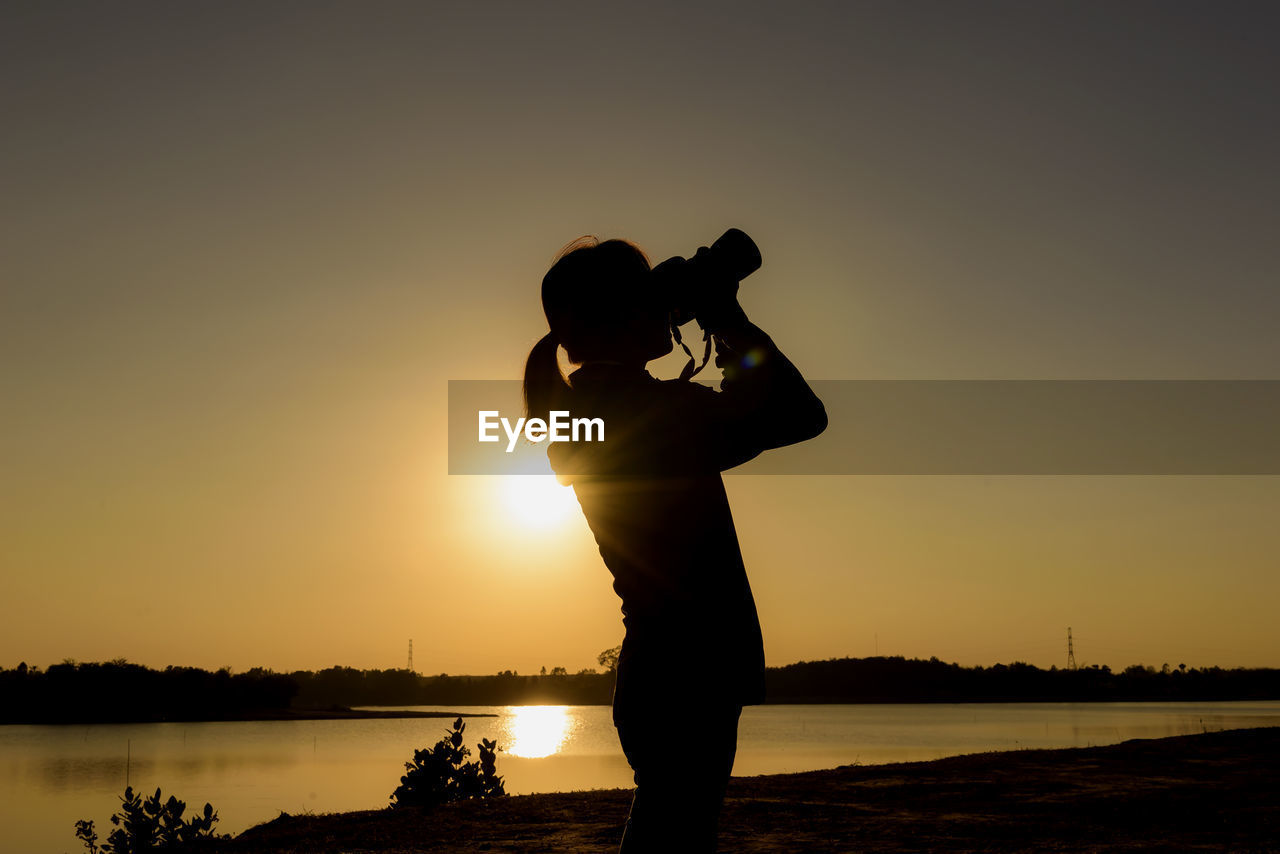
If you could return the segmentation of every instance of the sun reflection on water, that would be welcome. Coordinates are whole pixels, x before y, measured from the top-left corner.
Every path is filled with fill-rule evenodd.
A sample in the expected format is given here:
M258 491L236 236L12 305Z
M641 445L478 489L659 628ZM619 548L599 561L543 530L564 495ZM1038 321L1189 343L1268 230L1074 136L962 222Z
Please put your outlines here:
M571 718L567 706L510 706L511 713L509 739L511 745L504 750L511 755L524 758L544 758L559 752L567 739L571 728Z

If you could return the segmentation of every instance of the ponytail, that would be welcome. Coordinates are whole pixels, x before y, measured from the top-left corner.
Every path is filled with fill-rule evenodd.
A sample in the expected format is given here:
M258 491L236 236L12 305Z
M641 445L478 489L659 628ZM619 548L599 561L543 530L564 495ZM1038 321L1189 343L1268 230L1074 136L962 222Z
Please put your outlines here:
M560 370L557 353L559 345L553 333L547 333L533 347L526 362L523 387L526 418L538 417L545 419L570 389Z

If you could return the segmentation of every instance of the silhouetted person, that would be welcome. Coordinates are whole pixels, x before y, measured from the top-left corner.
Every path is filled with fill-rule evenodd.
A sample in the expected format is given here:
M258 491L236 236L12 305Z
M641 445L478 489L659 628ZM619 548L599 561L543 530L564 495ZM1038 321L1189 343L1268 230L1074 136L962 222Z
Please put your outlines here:
M525 370L526 407L531 418L556 409L605 421L604 443L551 443L550 460L562 482L571 483L621 599L625 634L618 662L612 714L637 786L620 851L714 851L717 818L735 756L741 706L763 701L764 661L761 631L720 472L770 449L811 438L826 428L826 411L795 368L737 304L737 279L704 277L686 298L702 326L713 334L724 379L719 392L683 379L661 382L645 371L646 363L672 351L671 293L659 285L642 251L625 241L584 239L565 248L542 282L542 301L551 330L531 351ZM578 366L565 382L556 360L559 345Z

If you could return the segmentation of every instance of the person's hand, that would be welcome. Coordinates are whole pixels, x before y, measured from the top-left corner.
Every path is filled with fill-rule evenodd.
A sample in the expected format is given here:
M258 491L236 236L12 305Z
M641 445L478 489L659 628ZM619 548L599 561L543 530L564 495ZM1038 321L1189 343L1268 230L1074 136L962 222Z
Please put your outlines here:
M708 265L704 265L698 285L698 301L695 306L694 314L699 326L711 333L716 333L729 326L736 326L746 322L746 315L737 301L737 279L722 273Z
M736 278L720 269L712 260L709 247L699 247L694 257L699 274L699 280L696 284L696 293L695 314L701 315L704 311L716 313L718 309L735 304L740 282Z
M699 279L695 287L697 297L694 309L695 318L703 329L713 333L725 327L746 321L746 317L737 300L739 281L730 274L720 271L704 257L698 258L710 250L702 246L694 256L700 260Z

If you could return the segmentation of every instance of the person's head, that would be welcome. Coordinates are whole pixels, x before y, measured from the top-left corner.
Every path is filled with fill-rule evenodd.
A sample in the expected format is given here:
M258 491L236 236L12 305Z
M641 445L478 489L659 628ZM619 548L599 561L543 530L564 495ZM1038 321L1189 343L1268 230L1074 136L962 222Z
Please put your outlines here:
M535 345L526 363L524 383L527 413L543 415L554 405L555 396L566 387L557 359L557 348L563 345L570 361L577 364L593 361L614 362L642 367L646 361L666 355L672 348L668 309L652 287L649 260L637 246L622 240L599 241L590 237L577 240L563 249L542 281L541 300L551 331Z

